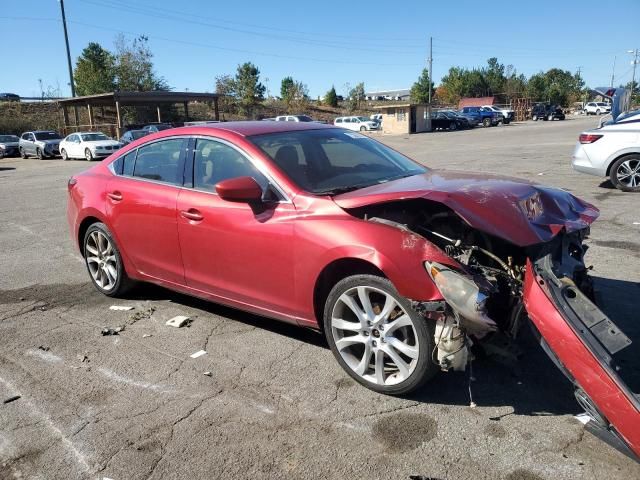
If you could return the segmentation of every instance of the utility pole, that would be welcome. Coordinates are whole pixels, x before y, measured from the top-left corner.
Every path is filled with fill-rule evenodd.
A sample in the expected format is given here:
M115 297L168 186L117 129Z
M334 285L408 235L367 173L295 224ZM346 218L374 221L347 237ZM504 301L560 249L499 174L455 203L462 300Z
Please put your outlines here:
M61 11L62 20L65 40L67 57L68 69L69 73L70 85L72 97L75 97L75 89L73 75L69 43L68 36L64 6L64 0L59 0Z
M615 75L615 68L617 56L614 56L614 60L613 65L611 79L610 87L613 88Z
M636 66L638 62L638 56L640 52L640 50L636 48L637 49L627 51L630 53L634 55L633 65L633 69L631 85L631 89L629 97L629 103L628 108L630 109L631 108L633 92L634 88L635 80Z
M432 49L432 37L430 37L429 47L428 68L429 83L428 86L428 96L427 119L427 128L430 132L432 128L432 114L431 116L432 93L431 89L432 83L432 62L433 58Z

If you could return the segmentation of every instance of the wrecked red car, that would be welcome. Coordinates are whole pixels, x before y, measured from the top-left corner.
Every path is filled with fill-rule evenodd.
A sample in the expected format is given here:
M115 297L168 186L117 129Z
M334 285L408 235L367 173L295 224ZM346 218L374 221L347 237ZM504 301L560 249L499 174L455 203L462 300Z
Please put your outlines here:
M567 192L511 178L430 170L363 134L318 124L267 122L239 122L166 130L131 143L100 164L69 180L68 222L96 289L109 296L121 295L135 281L144 281L283 321L322 330L338 362L351 377L372 390L388 394L404 394L418 388L442 370L464 370L471 358L470 347L490 340L497 335L515 341L525 324L531 324L546 352L575 385L576 397L590 417L590 429L631 456L640 454L640 402L619 377L613 355L631 342L593 303L591 283L584 263L585 239L599 210Z

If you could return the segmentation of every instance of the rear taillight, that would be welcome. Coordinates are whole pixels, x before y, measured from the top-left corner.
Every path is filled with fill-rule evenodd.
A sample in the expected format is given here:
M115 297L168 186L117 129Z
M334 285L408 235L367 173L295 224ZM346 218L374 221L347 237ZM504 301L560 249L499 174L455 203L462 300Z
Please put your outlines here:
M595 142L601 138L603 137L603 135L593 134L581 134L579 137L579 142L582 144L590 144Z
M73 177L71 177L68 181L68 191L70 192L75 185L76 185L77 181L77 179Z

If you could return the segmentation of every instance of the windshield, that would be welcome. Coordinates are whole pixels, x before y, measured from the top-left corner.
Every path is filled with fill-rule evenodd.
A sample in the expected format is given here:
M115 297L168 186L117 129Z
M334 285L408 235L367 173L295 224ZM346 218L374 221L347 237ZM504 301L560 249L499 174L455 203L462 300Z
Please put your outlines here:
M11 135L0 135L0 143L5 142L19 142L19 138L17 136Z
M597 106L602 106L606 107L607 105L607 104L603 102L596 103Z
M150 128L154 128L158 131L160 131L172 128L170 125L166 125L162 124L163 125L155 125Z
M108 138L105 134L99 133L93 133L89 134L82 134L81 137L83 141L91 142L92 141L98 141L109 140L109 136Z
M37 132L36 131L35 136L37 140L50 140L61 139L60 135L59 135L55 132Z
M359 116L360 117L355 117L361 122L367 122L371 121L370 119L365 117Z
M311 117L303 115L300 115L296 118L301 122L311 122L313 121Z
M345 131L341 129L321 129L259 135L248 138L259 148L292 180L303 189L314 194L337 194L401 178L424 173L428 170L388 147L356 132Z

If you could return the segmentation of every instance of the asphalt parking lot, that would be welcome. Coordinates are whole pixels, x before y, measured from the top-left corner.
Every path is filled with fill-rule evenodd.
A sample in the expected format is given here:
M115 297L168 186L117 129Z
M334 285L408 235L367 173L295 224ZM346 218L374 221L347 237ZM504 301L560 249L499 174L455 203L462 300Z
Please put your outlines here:
M475 360L471 388L477 408L470 408L466 374L444 374L409 398L382 397L356 384L338 367L321 335L149 286L139 287L128 299L112 300L93 290L81 258L69 239L65 215L67 178L91 166L86 161L0 159L0 478L77 479L259 478L516 479L640 478L640 466L584 431L574 415L580 412L570 386L536 345L526 340L519 365L506 366L486 357ZM640 195L621 193L598 178L572 172L570 165L571 150L580 131L597 123L597 119L578 117L561 122L527 122L486 129L401 136L373 135L430 167L513 175L566 189L601 208L601 218L593 225L588 256L604 311L637 342L626 351L623 366L639 373L640 326L635 325L640 288ZM165 321L178 314L194 317L188 329L166 327ZM102 336L102 327L126 326L118 336ZM130 311L111 311L113 304L136 307ZM208 353L195 359L189 356L201 349Z

